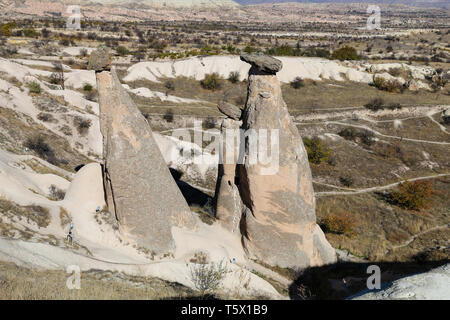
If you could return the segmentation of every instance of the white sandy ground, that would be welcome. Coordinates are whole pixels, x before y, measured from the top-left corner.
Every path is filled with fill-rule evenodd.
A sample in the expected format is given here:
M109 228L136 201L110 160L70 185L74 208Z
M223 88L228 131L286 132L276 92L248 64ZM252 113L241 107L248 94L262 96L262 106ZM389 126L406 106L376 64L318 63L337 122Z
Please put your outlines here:
M146 98L154 99L158 99L163 102L184 103L203 103L206 102L198 99L191 99L179 97L156 91L153 91L147 88L143 87L132 89L126 84L123 84L123 87L130 92L138 96L140 96Z
M166 77L171 78L182 76L193 78L197 80L202 80L206 74L217 72L222 78L228 78L229 74L234 71L238 72L240 81L244 80L247 76L250 65L240 60L239 56L226 55L226 56L193 57L188 59L172 61L152 62L140 62L130 67L124 81L128 82L140 79L146 79L155 82L159 82L159 78ZM289 57L276 57L283 62L283 69L277 74L281 82L290 82L298 76L319 81L325 79L340 81L348 80L366 83L372 82L372 75L343 65L337 62L319 58Z
M387 73L390 69L397 68L405 69L416 80L424 80L426 76L433 75L434 69L430 67L420 67L410 66L406 64L372 64L357 62L346 62L332 61L320 58L298 57L276 57L283 62L283 69L277 75L281 82L287 83L293 80L297 77L319 81L325 79L329 80L342 81L348 80L356 82L367 83L372 83L374 74L379 75L386 79L393 80L397 80L401 83L405 83L404 79L400 77L394 77ZM206 74L217 72L222 78L227 78L232 71L238 72L241 81L246 78L250 65L240 60L239 56L226 55L228 56L221 56L193 57L187 59L172 61L163 61L141 62L133 65L128 69L128 73L123 80L128 82L140 79L146 79L155 82L159 82L159 79L164 77L171 78L182 76L202 80ZM427 86L420 81L418 81L418 85L426 88Z
M99 109L98 103L86 100L81 93L70 89L70 83L79 81L83 84L93 82L95 87L95 75L93 71L78 70L65 72L66 82L66 90L52 90L46 81L39 80L38 76L49 76L51 72L34 69L10 60L0 58L0 72L3 72L10 78L14 77L22 83L22 89L3 79L0 79L0 102L1 106L23 113L31 117L35 121L54 133L67 139L72 147L96 155L100 155L102 151L102 142L98 135L99 129L98 115ZM35 81L39 83L43 91L54 96L61 96L68 103L67 112L51 114L58 120L58 123L47 122L39 120L37 117L41 111L35 106L26 86L26 82ZM66 123L70 127L74 127L70 119L75 116L79 116L85 119L90 119L92 124L87 134L82 136L73 129L72 136L66 136L60 129L62 124ZM33 60L23 60L29 65L38 65L43 61ZM93 114L87 112L89 107ZM67 121L66 116L71 116Z
M88 54L89 54L97 48L84 47L80 47L78 46L76 47L64 47L61 51L61 53L66 54L72 56L76 56L80 55L80 51L82 50L86 50Z

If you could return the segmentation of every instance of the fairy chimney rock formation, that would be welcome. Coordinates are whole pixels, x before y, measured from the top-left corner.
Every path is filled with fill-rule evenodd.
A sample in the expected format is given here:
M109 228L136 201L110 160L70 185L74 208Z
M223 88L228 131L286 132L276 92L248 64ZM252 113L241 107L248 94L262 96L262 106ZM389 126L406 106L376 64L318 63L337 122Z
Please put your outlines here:
M280 84L276 74L282 67L281 62L274 58L256 54L248 54L240 58L252 65L249 73L247 102L243 112L241 129L248 131L255 130L256 133L266 130L268 155L279 150L277 167L273 170L267 170L267 165L258 161L250 161L252 149L249 144L249 139L243 139L244 146L241 151L242 162L227 170L225 164L219 174L217 201L217 216L226 227L230 228L229 219L239 220L239 230L244 247L249 257L271 265L302 268L336 262L335 251L327 241L320 227L316 224L315 203L311 172L306 152L301 138L295 125L292 121L282 97ZM274 146L270 140L272 131L279 133ZM239 199L234 199L234 194L239 194Z
M140 246L160 255L173 251L175 246L171 231L173 226L192 228L196 227L196 221L180 191L172 177L160 151L152 135L151 129L143 116L122 86L114 70L109 71L105 66L107 59L102 62L90 64L95 66L99 96L100 114L100 127L104 142L103 154L104 160L104 182L106 199L110 211L114 213L118 220L121 232L134 241Z

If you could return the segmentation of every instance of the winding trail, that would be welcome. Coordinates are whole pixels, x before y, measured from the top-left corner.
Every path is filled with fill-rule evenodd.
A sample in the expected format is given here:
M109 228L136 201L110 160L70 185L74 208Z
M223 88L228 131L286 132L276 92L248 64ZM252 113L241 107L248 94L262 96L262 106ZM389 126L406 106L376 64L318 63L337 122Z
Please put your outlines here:
M356 191L350 191L346 192L346 191L339 192L335 191L317 192L314 194L319 197L322 196L349 195L350 195L366 193L377 191L379 191L389 189L398 186L398 185L407 181L411 182L416 181L425 180L442 177L450 176L450 173L444 173L446 174L441 174L433 175L429 176L419 177L403 180L398 182L383 186L379 186L367 188L359 189L352 189ZM328 185L331 186L333 185ZM336 187L338 186L333 186Z
M444 142L432 141L416 139L407 138L396 136L386 135L379 132L367 126L361 125L357 125L339 122L337 121L326 121L325 124L334 124L359 128L364 129L373 133L376 135L387 138L395 139L403 141L408 141L412 142L425 143L443 145L450 145L450 142Z
M413 242L419 237L431 232L438 230L450 228L450 223L447 223L447 224L436 226L426 230L414 235L409 239L402 244L394 246L390 248L386 251L386 254L391 251L394 250L404 247L408 246L409 245Z

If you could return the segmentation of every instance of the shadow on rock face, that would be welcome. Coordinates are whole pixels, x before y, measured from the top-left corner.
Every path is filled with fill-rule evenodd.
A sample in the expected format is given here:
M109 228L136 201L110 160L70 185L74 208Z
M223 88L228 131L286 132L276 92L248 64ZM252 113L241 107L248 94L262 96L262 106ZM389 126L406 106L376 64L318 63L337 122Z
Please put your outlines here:
M366 262L362 263L352 262L339 262L334 264L317 267L313 267L297 272L296 278L289 288L289 295L291 299L298 300L342 300L359 293L367 289L367 279L374 273L367 273L368 266L375 265L379 267L381 272L381 285L383 290L383 284L408 276L419 273L427 272L442 265L449 263L450 259L438 260L440 261L394 262Z
M176 182L183 196L187 202L189 206L196 205L202 207L208 203L208 201L212 201L212 197L211 197L205 193L200 190L193 187L189 184L185 182L180 180L176 180Z

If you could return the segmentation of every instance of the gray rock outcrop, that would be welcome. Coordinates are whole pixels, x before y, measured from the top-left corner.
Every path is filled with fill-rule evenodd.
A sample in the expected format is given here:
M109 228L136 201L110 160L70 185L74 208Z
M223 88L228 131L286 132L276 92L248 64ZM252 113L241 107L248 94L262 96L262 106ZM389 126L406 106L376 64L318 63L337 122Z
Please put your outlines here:
M320 228L316 223L315 206L311 173L306 152L301 138L295 125L292 121L282 97L280 84L274 72L281 70L281 63L276 63L274 58L258 56L246 56L241 59L252 64L249 74L247 103L243 112L241 129L246 130L267 130L267 136L272 131L278 132L279 139L275 142L279 151L278 168L273 173L267 174L268 167L260 162L252 163L251 147L248 140L242 139L243 147L239 156L244 160L233 167L223 165L219 172L217 210L218 219L227 227L235 231L235 225L229 223L239 216L239 230L245 250L250 258L262 261L268 264L283 267L307 267L336 262L335 250L329 244ZM268 138L268 155L276 151ZM237 189L239 194L239 200L234 199Z
M172 177L160 151L152 135L151 129L145 119L122 86L114 70L104 72L104 66L101 62L96 74L99 95L100 115L100 126L104 144L104 180L106 199L110 211L114 213L118 219L121 232L131 239L135 240L138 245L147 249L158 255L170 252L175 248L171 230L173 226L192 228L196 226L196 221L180 191Z

